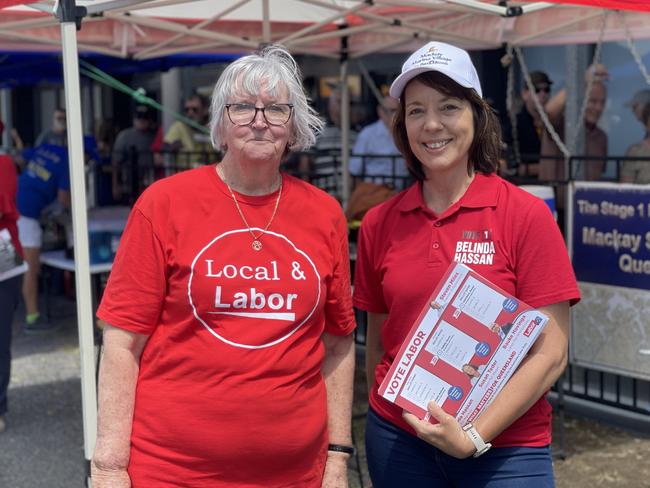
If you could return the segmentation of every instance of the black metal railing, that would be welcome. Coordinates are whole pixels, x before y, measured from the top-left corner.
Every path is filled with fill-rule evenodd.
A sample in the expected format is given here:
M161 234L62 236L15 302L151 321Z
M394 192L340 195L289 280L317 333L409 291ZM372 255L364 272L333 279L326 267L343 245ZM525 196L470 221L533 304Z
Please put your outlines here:
M90 163L88 171L93 177L100 204L132 204L147 186L154 181L182 171L220 160L221 155L217 153L174 151L138 152L132 149L125 160L116 165L111 164L111 158L107 157L104 161ZM283 164L284 170L313 184L341 200L343 188L343 172L340 152L332 151L292 153ZM388 162L388 171L380 173L370 171L366 161L376 159L378 155L362 154L352 156L361 159L361 169L357 174L350 174L350 187L352 191L359 182L365 181L388 186L397 190L405 188L413 182L412 176L405 172L400 155L388 155L380 157ZM117 191L113 192L113 180L119 187ZM112 195L114 193L120 196L116 202Z
M565 395L640 414L650 416L650 381L608 372L596 370L575 365L569 365L563 384Z

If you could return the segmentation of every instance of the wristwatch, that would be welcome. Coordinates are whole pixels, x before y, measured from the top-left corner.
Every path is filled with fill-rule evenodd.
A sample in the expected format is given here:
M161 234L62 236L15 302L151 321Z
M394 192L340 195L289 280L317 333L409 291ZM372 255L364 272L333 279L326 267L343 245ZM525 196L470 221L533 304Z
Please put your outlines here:
M492 447L491 443L485 443L480 435L471 423L467 423L463 428L474 445L477 451L473 454L474 459L480 456L486 452Z

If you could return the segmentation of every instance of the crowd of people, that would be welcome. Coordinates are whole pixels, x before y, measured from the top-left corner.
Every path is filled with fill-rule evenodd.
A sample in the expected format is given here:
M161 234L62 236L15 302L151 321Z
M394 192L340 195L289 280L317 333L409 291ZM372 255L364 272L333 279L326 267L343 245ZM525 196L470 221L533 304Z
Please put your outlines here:
M124 192L142 176L127 169L135 154L138 166L165 167L160 155L175 154L185 170L168 178L166 172L155 173L133 205L97 315L105 323L99 381L97 444L90 468L94 487L192 486L197 487L347 487L347 461L354 452L351 432L356 308L368 314L365 361L369 400L365 437L368 466L374 487L555 486L550 449L551 409L545 396L567 365L569 308L581 298L561 232L546 204L498 175L516 143L525 175L552 182L568 178L601 179L607 154L607 135L597 126L605 105L607 70L598 64L585 72L588 101L584 115L585 155L593 157L567 176L561 154L542 118L563 138L566 90L551 93L552 81L543 71L531 73L532 87L522 89L516 136L503 138L499 118L484 98L481 81L467 51L445 43L430 42L411 54L377 105L377 120L351 135L350 174L361 182L392 185L386 201L367 209L359 228L352 288L347 221L338 199L306 181L324 171L341 150L341 97L336 86L329 95L327 121L319 116L306 96L298 64L283 47L272 45L229 64L215 83L210 101L195 92L184 101L185 116L163 134L151 105L135 105L131 127L85 144L87 160L108 159L112 202L124 202ZM454 258L454 250L470 233L483 234L498 250L491 262L474 267L488 280L549 316L548 325L500 394L475 422L462 425L433 401L427 405L433 422L423 421L384 399L378 391L407 333ZM55 109L52 124L20 158L20 176L11 157L0 154L0 384L0 432L5 430L12 324L21 285L25 307L24 332L38 333L53 330L38 308L38 278L42 240L41 216L70 206L65 110ZM646 132L644 139L630 147L620 171L620 181L649 183L650 164L632 159L650 155L650 90L637 93L629 105ZM483 372L482 367L467 362L462 368L472 385ZM513 324L492 325L493 332L506 336ZM283 170L291 160L296 176Z

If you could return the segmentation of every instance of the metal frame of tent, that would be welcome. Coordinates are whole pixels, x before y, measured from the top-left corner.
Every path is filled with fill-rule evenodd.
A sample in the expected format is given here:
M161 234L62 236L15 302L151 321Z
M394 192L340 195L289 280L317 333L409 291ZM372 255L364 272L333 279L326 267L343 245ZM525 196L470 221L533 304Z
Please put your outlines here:
M175 22L161 16L167 8L180 5L191 12L206 0L190 2L186 0L138 0L30 2L0 0L0 9L13 4L29 4L46 15L33 17L20 12L8 22L0 22L0 38L18 49L32 49L37 45L45 49L62 50L67 113L74 237L79 341L80 345L85 459L90 461L95 442L97 401L96 396L92 307L90 285L86 195L83 154L78 53L80 48L110 55L143 59L177 52L251 50L264 43L273 42L283 43L293 52L341 59L341 79L346 79L349 61L376 52L409 51L430 37L471 48L499 47L505 41L513 46L570 43L578 39L573 31L579 31L591 39L602 10L581 10L581 17L574 14L582 7L568 7L548 2L521 3L509 6L475 0L363 0L355 1L295 0L292 4L308 6L312 13L307 22L298 19L282 22L274 16L270 0L234 0L207 19L182 18ZM255 2L261 10L255 29L247 37L209 28ZM650 19L650 5L648 15L624 13L625 23L609 26L603 40L642 38L650 36L644 20ZM119 22L119 40L112 33L92 42L77 37L82 18L85 26L100 25L104 22ZM545 24L540 20L534 32L526 32L536 25L536 15L552 9L558 12L557 20ZM634 0L607 0L609 5L632 8ZM345 172L350 137L343 136L343 166ZM347 84L343 83L343 108L348 106ZM342 127L348 126L349 112L343 110ZM158 39L146 45L136 43L150 38ZM482 27L472 27L480 18L484 19ZM161 32L172 36L163 39L154 35ZM52 34L58 25L60 31L59 40ZM231 28L238 28L236 15Z

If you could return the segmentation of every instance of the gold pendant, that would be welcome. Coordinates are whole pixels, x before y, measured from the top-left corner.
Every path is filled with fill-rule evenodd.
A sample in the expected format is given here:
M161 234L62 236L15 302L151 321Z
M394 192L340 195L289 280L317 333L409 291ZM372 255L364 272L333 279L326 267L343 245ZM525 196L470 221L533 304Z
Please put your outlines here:
M262 243L258 240L257 239L252 242L252 248L256 251L260 251L262 248Z

